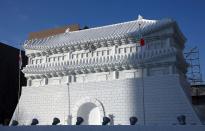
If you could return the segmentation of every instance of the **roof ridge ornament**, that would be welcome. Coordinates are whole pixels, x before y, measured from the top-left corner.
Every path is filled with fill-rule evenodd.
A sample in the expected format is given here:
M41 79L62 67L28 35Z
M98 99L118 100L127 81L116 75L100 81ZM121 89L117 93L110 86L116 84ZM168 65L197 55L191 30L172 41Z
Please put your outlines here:
M68 27L65 31L65 33L69 33L70 32L70 28Z
M138 20L143 20L143 18L139 13L137 21Z

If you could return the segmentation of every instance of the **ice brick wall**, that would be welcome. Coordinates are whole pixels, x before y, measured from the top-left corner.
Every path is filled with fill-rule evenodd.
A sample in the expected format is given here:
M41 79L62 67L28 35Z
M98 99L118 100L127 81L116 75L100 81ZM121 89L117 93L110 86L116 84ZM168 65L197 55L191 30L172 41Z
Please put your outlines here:
M72 83L69 85L70 89L70 97L71 115L74 114L74 110L76 103L88 97L99 100L104 107L105 115L113 114L114 118L114 125L123 124L129 124L129 116L136 116L138 119L138 124L143 124L143 111L145 112L145 123L148 125L171 125L177 123L176 117L179 115L186 115L188 124L200 123L187 98L180 84L178 75L169 75L163 76L144 77L144 99L145 109L143 110L143 101L142 79L140 78L119 80L105 81L99 82L77 83ZM19 107L19 120L21 124L29 124L34 117L39 119L40 124L51 124L54 117L57 117L61 119L61 124L66 124L68 115L68 92L67 85L56 86L30 87L23 88L22 94ZM13 119L15 119L18 110L16 109Z
M51 125L52 122L54 117L57 117L61 119L61 121L62 125L67 118L67 108L68 110L67 103L67 96L66 87L52 86L43 86L41 87L25 87L22 89L22 93L19 104L16 109L14 115L13 114L14 119L18 120L20 124L26 125L30 125L33 118L37 118L39 120L39 124L44 125Z

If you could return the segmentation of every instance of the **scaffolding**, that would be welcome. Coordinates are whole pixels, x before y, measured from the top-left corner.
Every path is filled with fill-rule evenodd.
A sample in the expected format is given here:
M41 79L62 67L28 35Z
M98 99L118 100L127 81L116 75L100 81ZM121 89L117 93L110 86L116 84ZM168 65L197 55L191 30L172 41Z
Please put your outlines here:
M186 61L187 61L189 66L188 65L187 77L191 85L202 84L203 80L202 81L202 76L200 64L199 49L196 47L193 48L188 51L189 52L184 53Z

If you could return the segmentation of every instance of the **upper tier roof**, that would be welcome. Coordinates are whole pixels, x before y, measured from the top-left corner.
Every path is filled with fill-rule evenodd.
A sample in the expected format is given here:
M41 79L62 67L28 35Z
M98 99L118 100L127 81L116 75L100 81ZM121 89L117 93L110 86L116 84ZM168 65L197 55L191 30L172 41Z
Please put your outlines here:
M155 30L171 24L175 24L176 23L174 20L170 19L155 20L151 20L143 19L140 15L137 20L126 22L110 25L82 30L75 31L71 32L67 32L57 35L49 37L42 39L34 39L25 41L24 48L27 49L33 49L42 50L56 48L64 46L74 45L84 43L95 42L104 40L115 39L130 36L139 34L139 32L142 34L148 33Z

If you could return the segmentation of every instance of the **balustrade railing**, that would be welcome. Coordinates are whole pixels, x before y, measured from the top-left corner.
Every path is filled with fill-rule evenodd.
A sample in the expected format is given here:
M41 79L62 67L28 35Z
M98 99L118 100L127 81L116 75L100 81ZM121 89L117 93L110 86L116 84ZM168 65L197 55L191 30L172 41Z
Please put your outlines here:
M145 62L153 58L158 58L175 53L177 51L173 48L166 48L162 49L148 50L147 51L135 53L122 54L118 54L105 56L88 58L76 59L71 59L66 61L47 63L45 63L33 65L27 65L23 70L24 73L37 73L41 72L60 71L72 69L74 70L77 69L84 68L105 66L110 67L108 66L125 65L129 64L133 65L142 62L142 59L144 63Z

